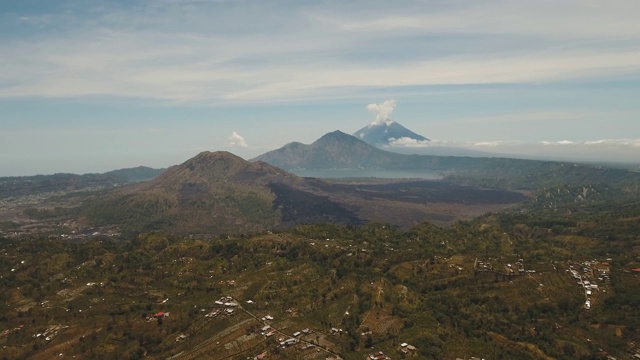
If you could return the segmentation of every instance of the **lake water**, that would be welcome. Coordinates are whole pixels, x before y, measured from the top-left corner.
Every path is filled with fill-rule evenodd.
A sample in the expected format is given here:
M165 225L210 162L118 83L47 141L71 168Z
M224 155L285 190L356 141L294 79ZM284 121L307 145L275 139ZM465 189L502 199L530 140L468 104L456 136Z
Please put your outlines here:
M386 170L364 169L297 169L288 171L300 177L329 178L337 179L342 178L375 178L398 179L426 179L435 180L442 179L442 174L436 172L401 170Z

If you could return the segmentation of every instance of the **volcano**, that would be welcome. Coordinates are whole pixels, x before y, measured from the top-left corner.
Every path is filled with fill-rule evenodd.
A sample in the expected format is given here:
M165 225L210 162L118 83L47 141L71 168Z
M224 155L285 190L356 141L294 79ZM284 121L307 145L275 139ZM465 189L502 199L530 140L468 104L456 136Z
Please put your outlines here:
M397 122L388 120L380 123L373 123L361 129L354 133L355 137L371 145L378 147L384 147L393 146L398 142L404 142L408 141L416 143L420 143L429 142L429 139L410 130Z

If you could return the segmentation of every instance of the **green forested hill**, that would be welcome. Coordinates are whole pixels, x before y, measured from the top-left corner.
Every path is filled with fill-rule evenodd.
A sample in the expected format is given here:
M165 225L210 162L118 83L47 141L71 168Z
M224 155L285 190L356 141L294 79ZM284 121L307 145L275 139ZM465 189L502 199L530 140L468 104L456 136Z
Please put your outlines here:
M92 239L80 242L44 239L1 240L0 284L4 290L0 295L0 355L8 359L49 359L55 354L79 358L120 358L243 359L265 353L272 359L323 358L339 355L344 359L361 359L378 350L392 358L449 359L477 357L488 359L624 359L637 351L640 343L640 314L636 305L640 295L640 277L631 270L640 267L639 203L607 208L596 207L558 214L539 212L490 214L443 229L427 222L405 231L387 224L373 223L363 226L340 226L328 224L301 225L286 231L207 240L156 233L138 235L116 241ZM572 268L599 288L591 290L589 310L584 306L587 295L571 273ZM306 328L297 345L281 346L279 342ZM221 302L235 302L230 314ZM416 348L403 354L403 342Z

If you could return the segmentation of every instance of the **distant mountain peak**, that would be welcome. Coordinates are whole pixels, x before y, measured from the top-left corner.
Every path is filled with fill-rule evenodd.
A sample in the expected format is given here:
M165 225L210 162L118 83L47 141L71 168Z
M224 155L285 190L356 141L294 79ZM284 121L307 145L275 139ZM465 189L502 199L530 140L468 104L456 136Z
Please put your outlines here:
M302 167L307 168L323 169L334 168L364 168L373 159L379 156L384 157L387 152L370 145L363 141L353 136L340 131L334 131L324 135L310 145L298 145L288 144L279 149L268 152L252 160L253 161L264 161L279 167L286 169L293 169ZM391 153L393 157L398 154Z
M244 162L245 160L238 156L234 154L227 151L217 151L213 152L207 151L203 151L198 154L190 159L188 159L185 163L193 162L208 161L213 161L220 160L231 161Z
M351 135L345 133L339 130L337 130L324 134L321 138L320 136L319 140L326 138L343 137L350 137Z
M205 151L186 161L179 165L173 166L160 176L156 178L150 186L171 187L181 186L186 183L206 183L210 184L223 183L239 183L255 185L259 184L262 185L269 182L294 181L295 176L292 175L283 170L263 162L249 162L234 154L224 151L211 152Z
M199 167L206 166L210 166L217 162L222 162L230 164L240 164L246 161L245 160L229 152L223 151L219 151L213 152L205 151L200 153L194 157L184 162L182 165L194 170Z
M312 145L324 144L325 143L335 141L348 141L353 142L351 141L358 140L353 137L353 136L338 130L332 132L330 132L324 135L314 142Z
M379 147L393 146L394 142L401 140L409 140L415 142L427 142L431 140L410 130L403 126L399 123L388 118L385 122L377 121L368 125L354 133L355 137L371 145Z

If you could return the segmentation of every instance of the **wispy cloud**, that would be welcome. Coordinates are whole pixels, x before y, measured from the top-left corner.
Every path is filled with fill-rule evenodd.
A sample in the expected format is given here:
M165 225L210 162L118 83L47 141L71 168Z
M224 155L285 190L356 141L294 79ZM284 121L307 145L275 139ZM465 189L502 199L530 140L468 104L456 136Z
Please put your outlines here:
M91 11L83 7L70 12L43 14L36 21L17 14L23 22L10 30L32 34L0 39L0 46L12 49L0 59L0 97L67 97L106 96L144 98L175 102L197 102L211 104L260 101L290 101L354 96L355 90L412 86L550 82L640 73L640 24L635 17L640 9L636 1L619 1L614 4L562 1L547 5L521 1L490 1L462 3L410 1L398 6L375 1L365 7L327 2L281 6L275 9L263 2L242 3L218 1L164 2L144 2L129 7L110 5ZM24 29L34 25L44 30L33 34ZM445 48L433 39L444 39L449 45ZM485 47L467 45L481 42ZM57 31L47 32L52 25ZM267 9L271 17L263 17Z
M227 145L230 146L244 147L248 147L248 145L243 136L242 136L235 131L233 131L229 136L227 139Z
M419 148L422 148L430 146L430 140L419 140L407 137L402 137L397 139L393 138L389 139L389 146L394 147Z
M552 146L556 145L561 146L571 145L580 146L584 145L593 147L616 146L640 147L640 139L605 139L584 141L570 140L562 140L558 141L544 140L537 142L514 141L510 140L480 141L461 141L439 140L435 139L429 144L437 146L449 146L472 147L485 147L508 146L536 145L545 146Z
M637 156L640 146L640 138L636 139L604 139L583 141L573 140L562 140L558 141L546 140L535 142L530 142L505 140L466 142L431 140L430 147L436 146L457 147L511 156L518 156L530 158L542 158L589 161L637 162L639 161Z
M549 141L541 141L540 143L543 145L575 145L576 143L572 141L568 140L560 140L562 141L557 141L553 142Z

